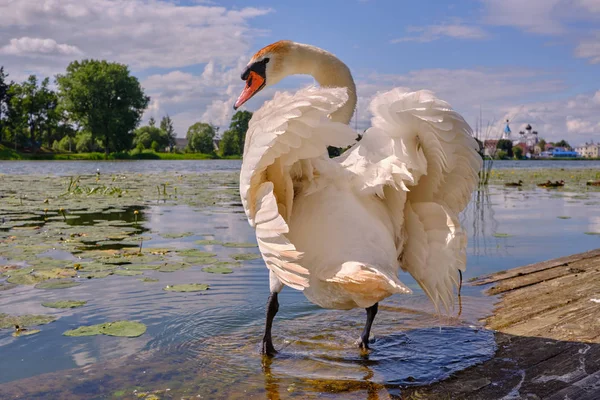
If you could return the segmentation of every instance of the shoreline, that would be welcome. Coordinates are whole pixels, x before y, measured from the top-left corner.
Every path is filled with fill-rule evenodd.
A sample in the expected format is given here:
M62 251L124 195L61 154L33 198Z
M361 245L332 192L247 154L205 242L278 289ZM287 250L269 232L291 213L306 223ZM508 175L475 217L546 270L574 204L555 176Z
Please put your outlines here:
M485 294L499 297L493 313L483 320L485 328L493 331L498 348L495 355L490 360L457 373L448 379L431 385L406 389L402 391L403 398L432 398L490 399L509 398L588 399L597 398L600 381L600 323L596 317L600 306L600 293L596 290L600 284L600 249L497 272L477 278L467 285L485 287Z

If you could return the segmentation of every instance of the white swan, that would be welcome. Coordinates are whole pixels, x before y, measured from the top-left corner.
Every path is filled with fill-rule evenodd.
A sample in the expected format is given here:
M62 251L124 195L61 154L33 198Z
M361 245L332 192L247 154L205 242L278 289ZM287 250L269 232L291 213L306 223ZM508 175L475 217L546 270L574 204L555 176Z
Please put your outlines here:
M412 292L397 277L400 268L411 273L436 306L447 308L452 305L460 271L465 269L466 238L458 220L458 213L465 208L476 185L481 162L469 125L450 106L427 91L410 92L397 88L375 97L371 104L372 124L360 142L356 143L357 133L348 126L357 101L355 85L348 67L330 53L315 47L288 41L279 41L262 49L253 56L242 75L247 84L235 105L236 109L266 86L274 85L286 76L294 74L311 74L321 86L302 89L294 94L278 93L254 114L247 130L240 180L240 193L249 222L255 229L259 247L270 274L270 292L262 352L269 355L276 353L271 340L271 325L278 308L277 295L285 285L303 291L309 300L325 308L348 309L358 307L367 308L367 323L359 341L360 347L367 348L370 331L379 301L393 294ZM332 159L328 157L327 146L345 147L354 144L342 156Z

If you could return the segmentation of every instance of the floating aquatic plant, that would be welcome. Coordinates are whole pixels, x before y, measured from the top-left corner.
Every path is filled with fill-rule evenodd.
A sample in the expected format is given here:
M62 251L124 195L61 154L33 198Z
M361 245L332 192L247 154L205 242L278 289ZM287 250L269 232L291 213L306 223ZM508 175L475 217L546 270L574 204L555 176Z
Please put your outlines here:
M222 266L213 266L205 267L201 270L208 273L221 274L229 274L233 272L234 271L230 268L220 265Z
M205 291L209 289L209 284L204 284L193 283L189 284L169 285L162 289L166 291L181 292L188 292Z
M52 322L56 320L56 316L46 315L36 315L30 314L14 316L4 313L0 313L0 329L5 329L13 327L16 325L23 327L41 325L47 324Z
M50 302L46 302L42 303L42 306L52 308L75 308L80 307L88 303L86 302L88 301L68 300L57 300L59 301Z
M133 321L123 321L110 322L88 326L84 326L71 330L65 331L62 335L76 337L83 336L104 335L124 337L137 337L146 332L146 325L142 323Z
M236 260L242 261L246 261L258 259L261 257L259 254L251 253L241 253L239 254L235 254L231 255L232 258Z

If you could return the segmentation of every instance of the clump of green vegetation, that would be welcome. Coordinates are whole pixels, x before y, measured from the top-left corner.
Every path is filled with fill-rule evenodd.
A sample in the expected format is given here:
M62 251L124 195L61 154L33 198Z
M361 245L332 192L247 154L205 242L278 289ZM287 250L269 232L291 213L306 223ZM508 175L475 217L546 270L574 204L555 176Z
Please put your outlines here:
M259 254L251 253L242 253L238 254L235 254L231 255L232 258L239 261L246 261L258 259L261 257Z
M0 313L0 329L5 329L14 327L16 325L23 327L41 325L47 324L52 322L56 320L56 316L44 315L35 315L31 314L15 316L3 313Z
M209 289L209 285L205 284L191 283L193 284L188 284L170 285L166 286L163 290L167 291L178 292L188 292L205 291Z
M496 237L500 238L509 237L513 236L513 235L505 233L494 233L493 236Z
M76 337L82 336L105 335L123 337L137 337L146 332L146 325L142 323L133 321L117 321L81 327L71 330L65 331L62 335Z
M88 301L68 300L61 300L57 301L51 302L46 302L42 303L42 306L52 308L75 308L80 307L88 303L86 302Z

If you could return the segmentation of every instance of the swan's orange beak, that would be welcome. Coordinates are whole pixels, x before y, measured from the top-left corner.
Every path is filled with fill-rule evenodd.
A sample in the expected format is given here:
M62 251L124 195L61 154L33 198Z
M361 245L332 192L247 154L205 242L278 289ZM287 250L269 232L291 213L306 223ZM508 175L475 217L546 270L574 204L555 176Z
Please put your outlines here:
M260 75L254 71L250 71L247 79L246 80L246 85L242 92L238 98L233 108L235 110L238 108L251 98L265 86L265 79Z

